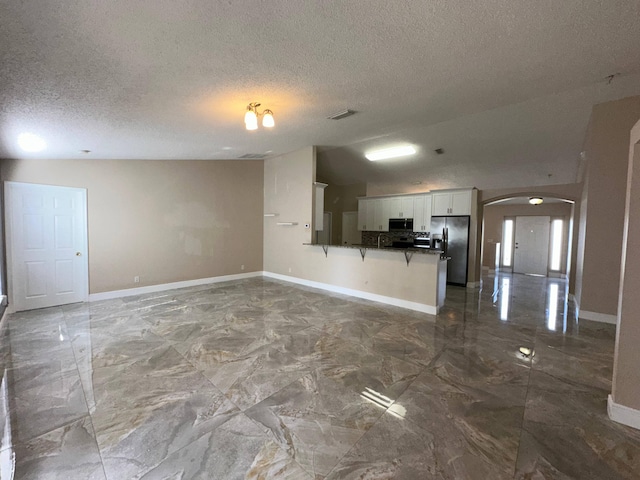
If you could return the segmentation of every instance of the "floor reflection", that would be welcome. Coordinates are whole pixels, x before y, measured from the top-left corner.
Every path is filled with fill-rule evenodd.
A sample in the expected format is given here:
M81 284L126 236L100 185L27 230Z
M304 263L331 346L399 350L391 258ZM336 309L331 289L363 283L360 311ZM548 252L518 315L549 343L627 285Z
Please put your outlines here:
M545 326L549 331L558 331L567 332L569 315L574 311L570 306L567 281L563 279L499 272L485 279L485 285L492 284L492 289L490 293L491 303L498 312L499 319L504 322L511 321L523 312L544 312ZM544 290L544 303L536 302L536 295L528 295L524 288L531 289L534 285ZM513 294L517 289L518 295Z
M130 478L265 478L293 479L418 478L464 479L579 478L640 478L640 434L611 422L606 415L606 398L611 389L615 326L576 320L565 279L499 273L484 277L482 290L448 286L445 306L436 316L259 278L11 315L8 336L10 351L4 378L9 380L14 450L2 442L0 465L15 451L17 478L86 478L106 480ZM0 384L0 414L6 413Z
M509 320L509 314L510 292L510 278L506 276L502 278L502 283L500 295L500 319L504 321Z

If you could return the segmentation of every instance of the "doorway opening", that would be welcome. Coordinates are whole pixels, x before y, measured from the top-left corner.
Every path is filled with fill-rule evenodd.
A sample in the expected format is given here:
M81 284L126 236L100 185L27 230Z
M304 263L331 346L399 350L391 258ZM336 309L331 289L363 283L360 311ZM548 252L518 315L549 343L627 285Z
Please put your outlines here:
M530 205L528 196L512 197L487 202L484 206L483 213L482 250L482 270L492 272L520 273L553 277L568 278L571 270L571 248L574 210L574 202L566 199L545 197L542 205Z

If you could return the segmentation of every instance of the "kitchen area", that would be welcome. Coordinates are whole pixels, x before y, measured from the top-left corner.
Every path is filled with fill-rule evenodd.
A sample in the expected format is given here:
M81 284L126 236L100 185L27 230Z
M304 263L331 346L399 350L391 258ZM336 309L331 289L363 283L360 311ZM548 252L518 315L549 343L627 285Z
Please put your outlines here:
M342 219L336 214L323 217L334 225L322 225L323 229L317 232L318 243L329 244L325 229L331 230L337 221L342 220L339 241L334 234L331 244L344 247L393 250L403 251L407 254L419 253L436 254L448 260L447 275L447 284L467 287L468 279L469 251L472 231L471 224L477 210L477 189L471 188L396 195L366 196L357 196L357 212L343 212ZM332 202L334 198L328 197L322 202L326 206ZM357 222L351 221L349 217L357 217Z

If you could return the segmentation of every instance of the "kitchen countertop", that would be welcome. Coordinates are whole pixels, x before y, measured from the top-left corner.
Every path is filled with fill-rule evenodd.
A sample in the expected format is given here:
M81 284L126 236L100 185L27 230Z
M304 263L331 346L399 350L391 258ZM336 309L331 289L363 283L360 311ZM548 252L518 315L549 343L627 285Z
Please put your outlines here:
M306 243L303 245L337 248L363 249L372 250L409 252L422 254L441 255L441 257L444 252L442 250L413 247L407 248L402 248L383 246L385 247L378 247L374 245L355 244L349 245L337 245L329 244L329 245L314 243Z

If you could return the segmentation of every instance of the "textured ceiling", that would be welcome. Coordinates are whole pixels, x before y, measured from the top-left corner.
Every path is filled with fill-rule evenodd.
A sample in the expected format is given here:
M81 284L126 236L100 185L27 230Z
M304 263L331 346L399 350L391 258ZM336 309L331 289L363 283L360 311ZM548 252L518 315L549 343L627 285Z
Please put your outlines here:
M90 158L148 158L211 159L236 158L248 153L280 154L310 145L321 145L323 174L338 184L365 179L369 182L422 182L433 187L471 185L490 189L510 182L522 185L576 182L578 157L592 104L640 93L640 2L636 0L501 0L364 1L320 2L313 0L230 1L196 0L84 1L0 0L0 158L86 158L79 150L88 149ZM410 140L421 150L413 160L369 168L360 164L364 150ZM256 100L275 112L276 126L272 131L245 132L242 120L245 105ZM45 138L49 147L39 154L25 154L17 148L16 135L27 130ZM358 114L337 122L325 118L348 107ZM446 154L436 157L431 150L443 147ZM606 76L621 73L608 85Z

